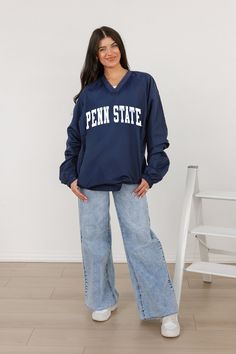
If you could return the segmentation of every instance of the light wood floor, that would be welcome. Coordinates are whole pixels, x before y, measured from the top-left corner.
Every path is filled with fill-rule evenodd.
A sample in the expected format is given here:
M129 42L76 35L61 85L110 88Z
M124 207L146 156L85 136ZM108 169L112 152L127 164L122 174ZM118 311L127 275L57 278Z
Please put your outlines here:
M91 313L84 304L82 263L7 263L0 263L0 353L29 354L53 353L58 354L119 354L123 353L128 354L231 354L236 353L236 281L230 278L214 277L211 285L202 282L200 275L186 272L184 276L183 288L179 318L182 331L180 337L174 338L165 338L160 335L160 320L141 321L137 309L128 270L127 264L115 264L116 278L116 287L120 294L119 303L119 308L113 312L111 318L104 322L96 322L91 319ZM168 264L170 274L173 280L174 264Z

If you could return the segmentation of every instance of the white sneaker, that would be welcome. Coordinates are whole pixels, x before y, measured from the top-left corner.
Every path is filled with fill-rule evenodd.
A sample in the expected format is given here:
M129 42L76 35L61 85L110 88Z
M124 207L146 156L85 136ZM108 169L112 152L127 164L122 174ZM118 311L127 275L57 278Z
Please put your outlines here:
M162 322L161 329L161 334L166 337L176 337L180 335L180 326L178 320L178 315L177 313L175 314L169 315L162 318L161 319L161 324Z
M108 308L103 310L94 311L92 314L92 319L96 321L105 321L109 319L111 315L111 312L115 310L118 306L117 302L116 304L111 307Z

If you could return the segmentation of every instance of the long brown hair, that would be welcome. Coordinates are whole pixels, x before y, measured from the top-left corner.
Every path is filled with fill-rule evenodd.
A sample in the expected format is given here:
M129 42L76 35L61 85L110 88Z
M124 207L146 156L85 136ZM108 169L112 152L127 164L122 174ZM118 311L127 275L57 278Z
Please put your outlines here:
M107 26L103 26L98 28L93 31L91 36L89 42L86 55L84 64L80 75L81 85L81 89L79 93L75 96L74 96L73 100L75 104L83 88L90 83L96 80L103 75L104 71L104 67L96 57L100 40L106 37L111 37L117 44L121 53L120 63L122 67L129 70L129 66L126 55L124 44L119 33L112 28Z

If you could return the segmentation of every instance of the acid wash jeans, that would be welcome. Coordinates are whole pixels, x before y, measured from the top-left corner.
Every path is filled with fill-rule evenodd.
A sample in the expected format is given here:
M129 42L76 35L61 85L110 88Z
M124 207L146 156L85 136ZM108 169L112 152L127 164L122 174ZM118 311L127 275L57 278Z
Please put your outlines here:
M139 184L122 184L120 191L112 191L116 210L120 227L131 280L135 295L136 303L141 320L146 320L164 317L178 312L178 307L173 286L170 278L161 243L150 227L150 221L146 194L139 198L131 193ZM84 202L78 198L81 242L81 248L83 261L84 279L85 301L86 306L93 311L98 310L102 310L112 306L118 302L119 294L115 286L115 274L111 248L112 240L110 221L109 204L110 206L109 191L98 191L80 188L80 191L88 197L88 201Z

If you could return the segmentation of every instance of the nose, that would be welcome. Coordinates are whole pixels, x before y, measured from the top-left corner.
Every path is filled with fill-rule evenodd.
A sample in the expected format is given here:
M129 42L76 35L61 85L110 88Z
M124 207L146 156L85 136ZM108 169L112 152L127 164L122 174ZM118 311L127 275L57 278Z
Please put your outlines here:
M106 55L108 55L112 54L112 48L108 47L106 50Z

